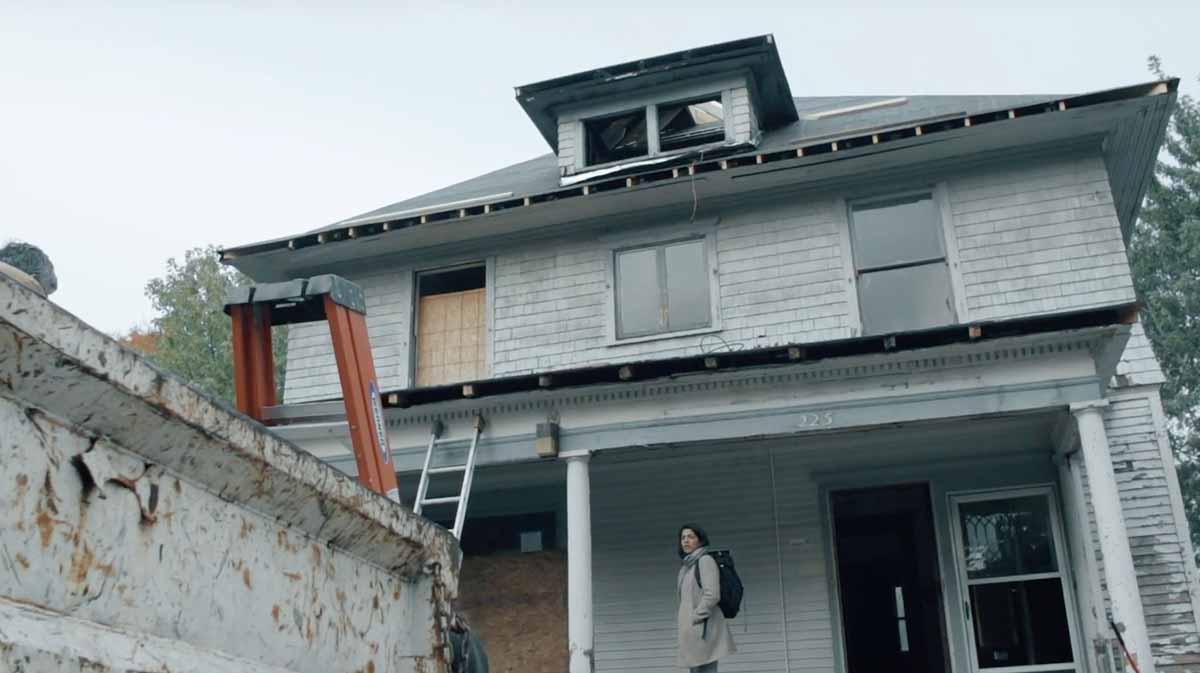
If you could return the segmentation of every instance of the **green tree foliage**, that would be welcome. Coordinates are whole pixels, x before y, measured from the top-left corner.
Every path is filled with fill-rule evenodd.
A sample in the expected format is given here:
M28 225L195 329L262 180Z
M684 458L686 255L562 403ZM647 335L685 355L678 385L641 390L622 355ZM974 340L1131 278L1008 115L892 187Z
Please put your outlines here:
M232 287L253 282L235 270L220 264L216 248L210 247L187 250L181 262L174 258L168 258L166 274L147 283L145 291L158 315L153 321L153 331L156 335L152 357L160 365L203 389L232 403L235 399L232 360L232 334L231 319L222 311L227 291ZM272 330L275 355L277 384L282 388L286 350L286 328L277 327Z
M1163 388L1163 398L1194 542L1200 550L1200 102L1183 94L1172 117L1165 141L1165 155L1158 164L1131 241L1131 258L1137 291L1145 306L1141 317L1167 380ZM1150 57L1150 70L1165 80L1158 58Z

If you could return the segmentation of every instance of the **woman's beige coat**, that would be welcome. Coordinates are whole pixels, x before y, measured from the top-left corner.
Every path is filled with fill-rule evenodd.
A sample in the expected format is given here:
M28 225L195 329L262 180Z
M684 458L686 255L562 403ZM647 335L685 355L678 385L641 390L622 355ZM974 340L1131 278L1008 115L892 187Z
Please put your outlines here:
M716 661L736 651L736 647L725 619L718 606L720 581L717 563L712 557L705 555L699 559L700 574L703 590L696 580L694 567L681 567L677 580L679 598L678 617L678 650L675 664L682 668L692 668Z

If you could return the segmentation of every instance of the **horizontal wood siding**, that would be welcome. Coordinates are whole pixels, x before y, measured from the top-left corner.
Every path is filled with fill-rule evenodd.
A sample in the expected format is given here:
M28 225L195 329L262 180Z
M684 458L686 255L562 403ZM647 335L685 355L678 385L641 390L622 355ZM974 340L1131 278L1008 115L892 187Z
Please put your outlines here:
M1013 163L950 180L948 192L970 320L983 321L1130 302L1135 300L1129 266L1104 162L1097 156Z
M597 672L674 673L677 634L675 621L677 562L674 538L681 523L693 522L706 528L715 548L731 549L746 585L743 611L730 625L740 652L721 662L721 671L767 673L785 671L784 612L786 608L791 670L833 673L832 627L816 486L797 465L776 463L785 589L782 595L769 462L764 451L749 451L735 455L619 465L593 465L592 490L595 603L595 659Z
M1111 394L1105 424L1136 574L1157 669L1161 671L1200 671L1200 633L1194 608L1195 570L1190 541L1180 535L1180 513L1172 502L1169 479L1174 479L1174 464L1164 461L1158 434L1162 429L1157 425L1152 405L1160 402L1144 388ZM1092 529L1091 536L1101 583L1107 591L1090 493L1084 480ZM1106 594L1106 608L1111 608Z

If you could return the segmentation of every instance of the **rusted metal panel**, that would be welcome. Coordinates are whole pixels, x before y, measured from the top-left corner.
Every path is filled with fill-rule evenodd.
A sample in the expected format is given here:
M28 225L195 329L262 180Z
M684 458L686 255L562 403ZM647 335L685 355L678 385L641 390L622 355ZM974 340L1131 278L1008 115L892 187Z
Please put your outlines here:
M341 671L443 671L436 618L457 590L458 547L446 532L368 490L237 413L160 370L42 298L0 278L0 565L0 670Z

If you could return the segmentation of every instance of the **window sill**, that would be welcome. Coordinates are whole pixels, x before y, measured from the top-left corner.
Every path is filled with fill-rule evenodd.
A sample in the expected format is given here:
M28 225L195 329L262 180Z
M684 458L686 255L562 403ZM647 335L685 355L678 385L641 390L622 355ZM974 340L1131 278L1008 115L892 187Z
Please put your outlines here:
M717 333L722 331L721 326L713 326L703 328L674 332L669 332L622 339L609 338L606 343L606 347L612 347L656 341Z

